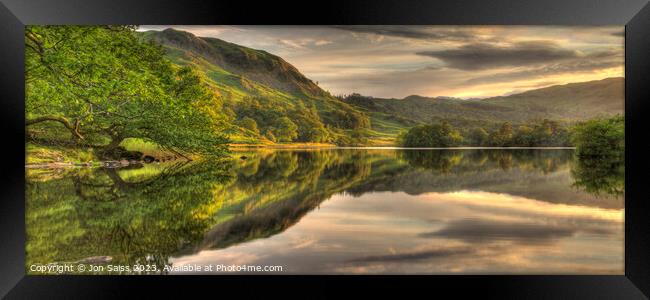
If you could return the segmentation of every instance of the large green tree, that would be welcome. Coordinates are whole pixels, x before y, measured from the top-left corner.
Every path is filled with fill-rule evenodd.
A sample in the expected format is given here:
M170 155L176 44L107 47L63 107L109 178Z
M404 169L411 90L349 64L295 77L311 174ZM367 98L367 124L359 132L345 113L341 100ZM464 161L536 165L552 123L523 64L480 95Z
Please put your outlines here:
M64 129L69 132L73 141L80 145L91 145L108 150L117 147L125 138L140 138L154 142L169 150L205 154L216 154L221 153L227 140L220 132L224 119L220 103L203 79L201 74L190 68L180 68L173 66L165 57L161 47L150 42L144 42L135 35L133 26L27 26L25 33L26 59L26 104L28 128L41 126Z

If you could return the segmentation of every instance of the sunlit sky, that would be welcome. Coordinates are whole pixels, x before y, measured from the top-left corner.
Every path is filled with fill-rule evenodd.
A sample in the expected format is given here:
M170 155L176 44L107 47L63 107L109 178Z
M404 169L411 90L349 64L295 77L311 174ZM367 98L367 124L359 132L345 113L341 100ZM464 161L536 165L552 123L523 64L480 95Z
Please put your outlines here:
M335 95L357 93L376 97L401 98L411 95L460 97L465 98L504 95L552 85L624 76L624 26L577 27L557 26L141 26L139 30L160 30L171 27L205 37L214 37L255 49L260 49L282 57L323 88Z

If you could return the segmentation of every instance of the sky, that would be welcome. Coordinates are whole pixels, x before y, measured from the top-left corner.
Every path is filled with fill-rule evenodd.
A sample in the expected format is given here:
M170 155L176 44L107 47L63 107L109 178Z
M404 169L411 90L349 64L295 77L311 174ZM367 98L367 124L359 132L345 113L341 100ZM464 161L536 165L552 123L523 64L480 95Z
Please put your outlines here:
M304 75L318 83L320 87L336 95L356 93L381 98L402 98L410 95L479 98L512 94L546 86L624 76L624 26L369 26L175 26L140 26L140 30L162 30L169 27L190 32L200 37L214 37L251 48L264 50L281 57L299 69Z

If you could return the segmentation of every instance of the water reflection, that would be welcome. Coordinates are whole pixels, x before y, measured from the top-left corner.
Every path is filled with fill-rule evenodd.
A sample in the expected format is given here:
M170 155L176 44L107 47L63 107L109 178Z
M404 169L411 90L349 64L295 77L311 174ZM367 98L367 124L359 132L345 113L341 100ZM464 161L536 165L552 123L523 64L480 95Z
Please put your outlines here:
M226 183L232 180L232 175L223 170L231 169L222 162L208 162L201 164L150 165L146 168L131 169L28 170L26 191L27 207L26 223L27 227L26 265L59 262L73 262L96 256L112 256L116 264L148 263L163 266L169 263L167 259L181 247L199 242L212 224L209 219L200 215L201 209L212 205L213 185Z
M574 161L572 150L356 150L262 151L246 153L247 159L174 165L146 165L139 168L53 171L29 171L27 181L27 263L70 262L93 256L112 256L114 263L150 263L158 265L216 264L283 265L287 273L599 273L623 273L623 167Z
M578 187L592 194L601 195L607 195L619 197L623 196L625 183L625 167L623 158L609 157L586 157L576 160L572 170L572 174L575 179L574 186Z

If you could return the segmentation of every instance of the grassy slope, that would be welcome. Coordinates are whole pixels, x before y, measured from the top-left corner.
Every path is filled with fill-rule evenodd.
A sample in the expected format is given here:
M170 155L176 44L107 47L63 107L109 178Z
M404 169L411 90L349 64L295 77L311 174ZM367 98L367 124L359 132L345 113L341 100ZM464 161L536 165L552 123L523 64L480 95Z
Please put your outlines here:
M202 38L210 47L214 47L224 57L234 57L240 52L245 53L245 62L241 62L241 66L233 66L233 62L221 62L224 67L210 61L224 60L224 58L215 58L211 53L202 53L194 48L201 48L200 41L194 40L191 45L188 41L178 42L163 42L168 57L175 63L179 65L192 65L203 71L210 80L210 83L226 104L231 106L247 96L261 96L272 99L282 105L292 107L299 102L303 102L307 106L315 105L325 123L327 120L327 113L334 110L355 110L364 111L371 119L372 128L364 131L368 138L370 145L392 145L397 134L408 128L405 124L391 120L389 115L368 111L360 107L352 106L333 97L316 86L294 68L283 60L264 51L252 49L212 38ZM234 144L275 145L273 143L234 125L232 131L228 132ZM146 38L156 38L160 40L163 33L150 31L142 33ZM288 83L284 85L273 80L273 76L283 77ZM187 34L185 33L173 32L167 34ZM225 70L225 65L229 69L234 71ZM256 77L259 81L251 79ZM274 67L281 71L273 70ZM270 86L274 84L277 88Z

